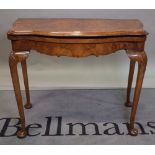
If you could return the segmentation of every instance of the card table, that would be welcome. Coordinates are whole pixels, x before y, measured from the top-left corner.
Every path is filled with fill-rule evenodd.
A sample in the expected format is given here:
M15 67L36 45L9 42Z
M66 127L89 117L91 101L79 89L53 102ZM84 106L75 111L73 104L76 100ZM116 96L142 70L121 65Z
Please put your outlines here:
M134 127L135 117L140 96L144 75L146 69L147 61L147 56L144 50L145 41L148 34L143 28L143 24L139 20L133 19L72 19L68 18L64 19L50 18L27 18L23 19L17 19L7 34L8 39L11 40L12 50L9 56L9 63L12 80L16 99L20 118L20 128L17 133L17 137L23 138L27 135L25 119L24 108L29 109L32 107L30 100L29 86L28 81L27 68L26 61L32 49L42 54L46 54L50 56L59 56L78 57L76 58L91 56L89 55L99 56L103 56L114 53L120 50L127 53L130 61L130 66L129 71L127 91L127 96L125 104L127 107L131 107L130 123L129 130L129 135L135 136L138 134L138 130ZM26 96L27 101L23 108L23 105L19 80L17 66L20 62L21 64ZM135 66L136 61L138 65L138 70L136 83L134 93L133 101L130 100L130 95L132 84Z

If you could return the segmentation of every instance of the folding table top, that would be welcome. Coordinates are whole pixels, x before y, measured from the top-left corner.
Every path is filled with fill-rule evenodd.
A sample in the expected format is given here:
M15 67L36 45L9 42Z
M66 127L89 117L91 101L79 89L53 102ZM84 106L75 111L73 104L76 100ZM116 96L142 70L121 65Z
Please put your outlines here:
M13 27L9 30L8 35L24 35L45 36L62 36L75 37L75 36L79 37L100 36L106 36L137 35L147 35L147 32L143 30L143 25L139 20L133 19L74 19L66 18L68 19L46 18L26 18L24 19L17 19L13 25Z

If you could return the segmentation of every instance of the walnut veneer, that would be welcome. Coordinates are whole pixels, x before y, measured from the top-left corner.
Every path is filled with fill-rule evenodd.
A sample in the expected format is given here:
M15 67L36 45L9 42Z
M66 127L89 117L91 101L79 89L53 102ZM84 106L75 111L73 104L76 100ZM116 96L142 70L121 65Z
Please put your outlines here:
M13 84L17 103L21 122L21 129L17 133L17 137L22 138L27 135L26 130L24 110L22 100L19 80L17 68L17 64L21 63L27 101L24 107L28 109L32 107L32 105L30 101L30 97L28 79L26 61L31 50L35 50L41 53L53 56L62 56L81 57L85 57L91 55L100 56L104 55L111 54L120 50L125 50L130 60L130 66L128 80L127 97L125 105L131 108L129 135L135 136L138 134L138 130L134 127L135 117L143 81L145 71L147 63L147 57L144 48L145 41L148 33L144 31L142 23L138 20L134 20L102 19L18 19L13 25L13 26L8 32L8 39L11 40L12 46L12 51L9 57L9 62L12 79ZM134 95L133 102L130 101L130 95L135 65L136 61L138 64L138 69L137 78Z

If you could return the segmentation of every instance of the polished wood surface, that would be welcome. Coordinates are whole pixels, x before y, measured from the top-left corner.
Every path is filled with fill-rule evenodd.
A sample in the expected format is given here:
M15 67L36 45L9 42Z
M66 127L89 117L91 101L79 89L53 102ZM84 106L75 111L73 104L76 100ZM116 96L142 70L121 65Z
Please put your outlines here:
M99 56L104 55L111 54L120 50L126 51L128 56L130 60L130 66L128 80L127 97L125 105L132 108L131 112L129 134L135 137L138 133L138 130L134 127L135 117L139 100L142 84L147 63L147 56L144 50L145 41L148 33L144 31L142 23L138 20L125 20L83 19L18 19L13 26L8 32L7 37L11 40L12 46L12 51L9 58L9 62L12 79L13 84L21 122L21 129L17 133L18 138L23 138L27 135L26 131L25 118L21 94L19 79L17 69L17 64L21 62L27 102L25 105L25 108L29 109L33 106L30 101L30 97L28 79L26 61L31 50L35 50L40 53L46 54L52 56L62 56L81 57L85 57L91 55ZM136 61L138 64L138 71L136 84L133 101L131 103L130 96L131 90L135 66Z
M90 36L101 36L130 35L144 35L147 33L143 30L143 26L142 23L138 20L130 20L110 19L18 19L14 24L12 28L9 32L9 34L18 35L32 35L53 36L81 36L79 37L85 36L83 37Z

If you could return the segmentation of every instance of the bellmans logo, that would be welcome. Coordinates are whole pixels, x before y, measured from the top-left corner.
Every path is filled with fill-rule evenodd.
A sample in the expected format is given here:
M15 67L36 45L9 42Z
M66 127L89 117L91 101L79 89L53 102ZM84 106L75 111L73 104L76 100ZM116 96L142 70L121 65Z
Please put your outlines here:
M94 135L98 136L109 135L109 136L116 135L128 135L129 133L129 123L127 122L120 123L112 122L99 122L101 123L91 122L87 123L81 122L63 122L63 120L62 116L52 117L52 116L45 117L45 121L46 120L43 124L35 123L27 125L26 130L27 128L28 135L29 137L34 136L83 136ZM0 118L0 137L9 137L16 136L17 131L19 128L19 118ZM136 122L135 125L139 130L139 135L151 135L155 134L155 122L153 121L147 121L149 122L142 123Z

